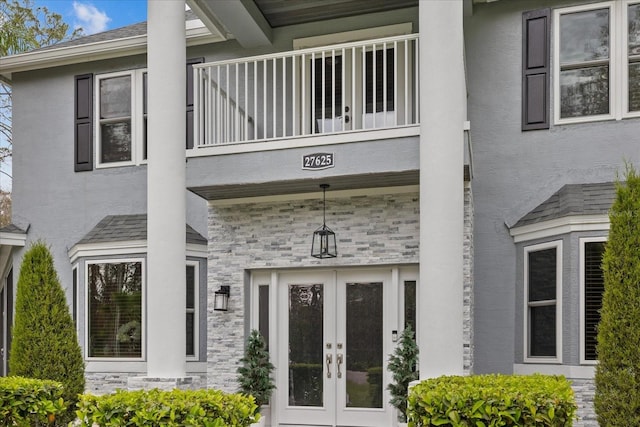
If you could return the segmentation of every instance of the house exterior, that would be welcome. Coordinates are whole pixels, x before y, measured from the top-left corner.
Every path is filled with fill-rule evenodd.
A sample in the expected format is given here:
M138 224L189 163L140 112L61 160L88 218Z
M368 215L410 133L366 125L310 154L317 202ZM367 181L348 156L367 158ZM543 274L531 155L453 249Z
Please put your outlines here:
M542 372L570 377L580 404L580 426L597 425L592 407L595 339L603 283L599 262L606 239L615 181L625 162L640 163L640 0L595 1L563 0L360 1L306 2L187 0L188 13L181 1L149 2L147 22L0 59L0 73L13 87L13 225L0 230L0 271L2 275L2 372L7 374L15 287L25 246L40 238L49 244L74 317L86 363L87 390L96 393L139 387L207 387L235 391L237 368L249 330L258 329L265 336L275 368L276 391L266 414L270 425L394 426L396 415L388 404L386 363L399 333L409 324L417 330L420 378L449 374ZM312 234L323 223L336 233L337 253L311 257ZM218 310L221 293L229 297L226 310Z

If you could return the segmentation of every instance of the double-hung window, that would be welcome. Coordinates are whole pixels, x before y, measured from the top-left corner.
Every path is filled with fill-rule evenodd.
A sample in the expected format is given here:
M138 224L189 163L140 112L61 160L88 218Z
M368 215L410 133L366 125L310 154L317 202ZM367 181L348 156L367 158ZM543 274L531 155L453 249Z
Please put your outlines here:
M591 363L597 361L597 327L600 321L600 311L602 307L602 298L604 290L604 277L602 267L602 259L605 248L606 238L602 237L597 237L593 238L584 238L580 239L580 273L581 295L581 363Z
M561 362L561 299L562 241L557 241L526 247L525 251L525 274L524 278L525 310L525 361L532 362Z
M592 4L556 10L554 18L555 45L554 52L554 74L555 122L559 124L608 119L618 119L640 115L640 0L620 0L609 2Z
M129 71L108 74L97 76L96 95L97 120L96 124L97 146L97 164L101 167L134 165L142 163L146 158L146 125L147 121L146 110L146 70L130 70Z
M188 261L186 268L186 355L189 360L197 360L198 356L198 333L199 329L198 324L199 283L199 263L195 261Z

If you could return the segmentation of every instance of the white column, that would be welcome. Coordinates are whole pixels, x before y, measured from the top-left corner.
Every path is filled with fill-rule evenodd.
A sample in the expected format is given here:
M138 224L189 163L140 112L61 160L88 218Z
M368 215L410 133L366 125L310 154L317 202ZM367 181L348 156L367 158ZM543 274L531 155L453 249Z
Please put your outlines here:
M186 66L185 13L184 0L168 0L158 1L148 0L148 173L147 177L148 191L147 201L148 217L147 299L147 377L168 378L180 378L186 375L185 296L186 222L185 133Z
M419 364L421 378L463 374L463 212L464 208L463 189L463 123L466 118L466 96L463 53L463 0L432 0L419 2L420 58L420 285L418 302L420 359Z

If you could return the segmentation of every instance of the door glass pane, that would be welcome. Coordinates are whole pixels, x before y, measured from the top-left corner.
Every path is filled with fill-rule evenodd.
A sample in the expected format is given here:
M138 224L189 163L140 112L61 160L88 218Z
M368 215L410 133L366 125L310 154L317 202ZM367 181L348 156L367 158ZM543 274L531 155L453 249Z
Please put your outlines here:
M342 56L333 56L328 51L323 62L323 58L315 59L314 71L315 69L314 80L315 84L314 91L314 104L316 123L316 132L325 132L342 131L342 125L341 117L343 112L342 99Z
M313 285L289 285L289 406L323 406L323 341L324 337L323 324L323 284Z
M373 283L347 283L346 290L346 351L346 369L347 407L376 408L382 408L382 396L383 386L382 382L383 356L382 338L383 334L383 287L381 282Z
M269 285L261 285L257 288L259 289L258 304L259 308L258 317L258 329L263 337L265 342L268 350L269 344Z
M412 329L416 333L416 281L414 280L412 281L404 281L404 305L405 309L404 316L404 326L405 330L410 325Z

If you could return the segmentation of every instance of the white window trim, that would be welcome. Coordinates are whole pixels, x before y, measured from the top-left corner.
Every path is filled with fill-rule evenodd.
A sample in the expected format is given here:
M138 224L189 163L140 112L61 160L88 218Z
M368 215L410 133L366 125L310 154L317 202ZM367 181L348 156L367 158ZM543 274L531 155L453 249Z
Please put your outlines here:
M84 344L84 356L86 361L91 362L133 362L146 360L146 331L147 327L146 306L146 262L144 258L114 258L112 259L105 259L87 260L85 263L85 279L83 284L85 292L85 299L84 325L85 329ZM90 330L89 329L89 294L88 290L89 272L89 265L100 264L134 263L141 262L141 282L142 280L141 313L142 324L141 333L141 357L137 358L101 357L91 357L88 355Z
M562 248L563 244L562 240L558 240L524 247L524 294L523 301L524 315L523 346L524 352L523 354L525 363L562 363L562 354L563 350L562 345L562 264L563 252ZM528 257L529 253L547 249L556 249L556 352L556 356L529 356L529 312L528 289L529 285L528 280L529 266Z
M95 102L94 121L96 145L95 161L96 169L139 165L144 164L147 162L143 157L143 139L144 131L143 108L144 103L143 90L143 75L148 71L145 69L136 69L124 71L96 75L96 82L94 90L94 96ZM101 80L124 76L131 76L131 161L101 163L101 137L100 114L100 84Z
M621 0L589 4L553 10L553 38L554 42L553 67L554 124L560 125L562 124L581 123L608 120L619 120L630 117L640 117L640 112L628 112L628 55L627 51L628 37L627 12L630 4L640 3L638 0ZM609 74L610 78L609 87L609 114L582 117L560 118L560 17L565 14L600 9L609 8L610 24L610 35Z
M81 284L80 282L79 267L78 263L72 263L72 294L71 309L72 321L75 315L75 322L76 332L79 337L80 331L79 312L80 301L79 298ZM73 293L73 280L75 280L76 286L75 293ZM76 305L73 305L73 299L75 299Z
M199 321L200 317L199 302L200 301L199 296L200 268L200 261L188 260L186 262L186 267L192 266L195 270L194 275L194 308L192 312L194 313L194 355L187 355L186 360L191 362L195 361L199 361L199 356L200 352L199 347ZM189 311L185 308L185 318L186 320L186 315Z
M579 268L580 302L580 365L597 365L597 360L587 360L585 353L585 273L585 261L584 257L585 253L585 244L593 242L605 242L608 240L606 236L602 236L598 237L587 237L579 239Z

